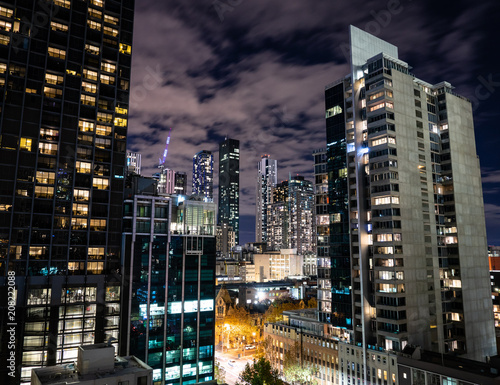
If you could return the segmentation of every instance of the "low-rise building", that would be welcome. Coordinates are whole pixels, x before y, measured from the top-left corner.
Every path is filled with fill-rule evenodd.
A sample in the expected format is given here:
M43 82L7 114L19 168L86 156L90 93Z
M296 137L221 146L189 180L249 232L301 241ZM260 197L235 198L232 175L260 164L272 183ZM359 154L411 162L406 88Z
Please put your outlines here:
M44 367L32 370L31 381L31 385L64 385L68 384L81 385L99 385L103 384L112 385L134 384L141 385L148 385L152 384L152 377L153 371L151 367L147 365L139 359L133 356L120 357L115 355L115 348L106 344L97 344L93 345L86 345L78 347L78 356L76 362L69 364Z

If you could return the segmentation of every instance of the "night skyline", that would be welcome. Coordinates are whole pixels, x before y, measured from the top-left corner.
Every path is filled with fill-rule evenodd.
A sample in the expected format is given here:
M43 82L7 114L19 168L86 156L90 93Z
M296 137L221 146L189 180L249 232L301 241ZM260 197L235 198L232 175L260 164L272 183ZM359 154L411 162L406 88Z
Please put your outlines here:
M489 1L472 5L466 2L437 4L428 1L350 2L349 7L320 0L313 5L304 2L220 1L199 3L184 1L180 4L143 1L136 9L128 150L142 152L143 174L147 176L157 171L157 159L163 150L169 127L173 127L166 167L190 173L191 157L200 150L212 151L218 165L218 144L228 135L241 141L241 243L254 241L255 183L259 158L265 153L278 160L278 181L286 179L289 172L312 179L313 164L312 151L326 146L323 92L326 85L342 77L348 70L348 25L352 24L399 47L399 57L411 65L416 76L435 83L445 80L456 87L455 91L473 101L477 149L480 158L489 244L500 244L500 235L495 230L500 223L500 173L495 149L500 141L499 134L493 130L497 114L499 76L495 67L499 53L492 52L495 2Z

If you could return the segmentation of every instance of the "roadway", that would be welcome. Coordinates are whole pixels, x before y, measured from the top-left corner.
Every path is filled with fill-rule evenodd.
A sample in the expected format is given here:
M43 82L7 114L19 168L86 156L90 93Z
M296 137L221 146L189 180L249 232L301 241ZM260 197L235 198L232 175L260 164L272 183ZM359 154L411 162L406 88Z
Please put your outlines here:
M239 374L244 370L246 363L252 364L253 360L253 356L256 351L255 349L251 350L233 349L228 350L224 349L224 353L220 351L220 347L218 347L215 354L215 359L219 362L221 366L225 371L225 383L229 385L235 385L239 380ZM237 357L239 353L240 357Z

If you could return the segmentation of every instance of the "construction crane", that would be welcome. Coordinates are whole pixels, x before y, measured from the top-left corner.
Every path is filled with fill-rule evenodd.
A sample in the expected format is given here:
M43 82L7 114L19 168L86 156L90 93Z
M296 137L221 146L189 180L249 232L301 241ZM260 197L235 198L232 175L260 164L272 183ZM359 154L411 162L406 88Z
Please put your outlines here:
M159 158L159 167L162 168L163 168L168 154L168 148L170 140L171 135L172 127L169 128L169 133L166 141L166 145L163 154L163 156Z

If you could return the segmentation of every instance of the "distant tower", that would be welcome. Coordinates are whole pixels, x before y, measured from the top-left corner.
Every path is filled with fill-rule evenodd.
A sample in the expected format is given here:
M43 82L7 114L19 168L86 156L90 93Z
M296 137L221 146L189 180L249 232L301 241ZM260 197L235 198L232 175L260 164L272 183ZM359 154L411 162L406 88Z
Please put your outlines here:
M258 172L256 188L256 242L267 242L268 235L267 232L267 207L271 200L272 188L276 186L277 182L277 161L270 158L268 154L262 156L258 164Z
M199 195L203 195L206 200L212 203L213 199L213 154L209 151L203 150L194 155L193 160L193 173L192 190L192 194Z
M238 140L226 138L219 146L219 199L218 224L221 225L225 223L232 227L235 234L236 244L239 244L239 161L240 157Z

